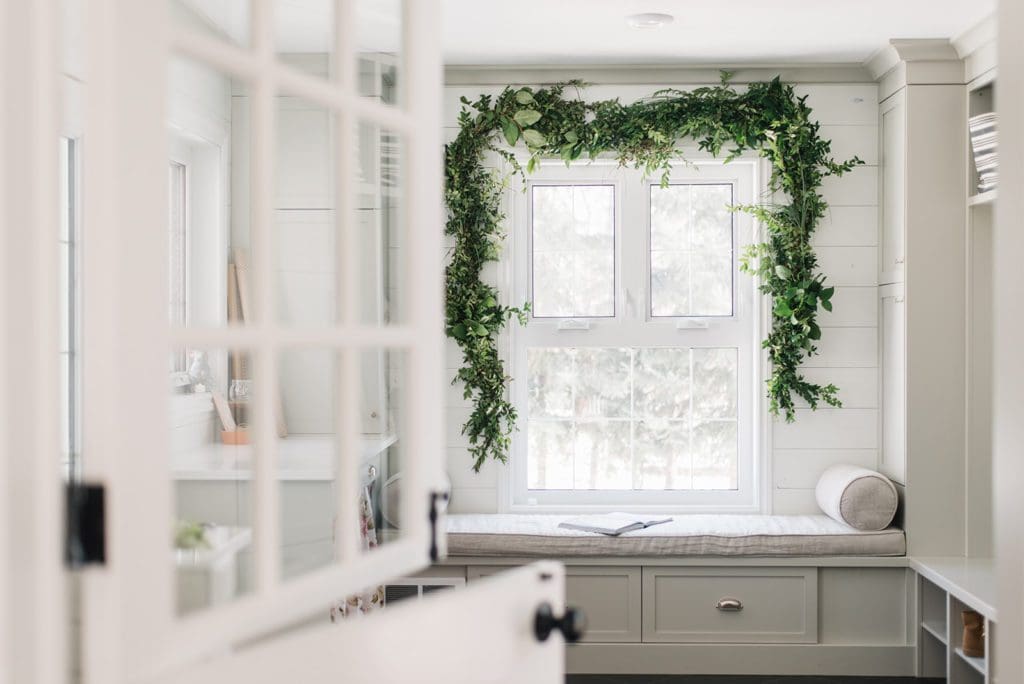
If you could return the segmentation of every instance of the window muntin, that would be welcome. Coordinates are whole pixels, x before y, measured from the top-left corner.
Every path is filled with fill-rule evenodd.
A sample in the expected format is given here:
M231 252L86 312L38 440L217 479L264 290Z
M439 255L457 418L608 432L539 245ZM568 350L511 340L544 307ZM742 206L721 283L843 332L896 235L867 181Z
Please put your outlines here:
M650 308L651 317L687 317L732 316L734 307L733 289L734 245L733 215L729 208L733 203L733 186L729 184L689 183L674 183L666 187L650 185L650 234L649 238Z
M584 165L543 164L530 178L514 213L517 221L513 268L517 298L532 294L533 199L536 187L605 185L613 188L615 209L615 284L613 317L531 317L527 326L512 331L514 394L521 426L515 437L505 510L618 510L648 506L685 511L759 511L758 470L754 456L759 417L754 412L759 381L757 359L758 307L753 280L737 276L736 254L753 239L753 221L746 215L729 211L728 205L754 202L756 162L738 161L725 166L712 162L673 169L665 198L690 204L692 193L702 194L696 208L687 207L687 215L673 224L666 220L668 201L658 200L659 179L643 179L641 172L598 162ZM729 263L715 272L720 287L711 289L716 307L657 309L654 288L654 253L680 251L700 262L705 255L724 257ZM596 367L609 369L589 378L573 369ZM716 194L722 206L707 206Z
M610 317L615 316L615 187L611 185L534 185L531 189L531 244L532 312L538 318Z

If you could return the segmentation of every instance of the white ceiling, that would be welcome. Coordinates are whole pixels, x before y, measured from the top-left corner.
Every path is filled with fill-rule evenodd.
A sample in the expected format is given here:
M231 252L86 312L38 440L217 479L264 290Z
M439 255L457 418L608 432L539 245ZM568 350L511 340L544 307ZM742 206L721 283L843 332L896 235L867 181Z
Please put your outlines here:
M995 11L994 0L443 0L442 41L446 63L456 65L512 64L536 65L585 64L757 64L861 62L893 38L953 38ZM275 0L276 38L281 52L323 52L331 45L332 0ZM353 32L362 50L394 51L400 40L398 14L401 0L356 0ZM245 43L249 14L244 0L178 0L224 32ZM641 30L628 27L625 16L645 12L673 14L676 21L660 29Z
M443 0L443 45L447 64L582 64L698 63L705 64L861 62L893 38L950 38L958 35L995 11L995 0L503 0ZM625 16L645 12L667 13L676 17L674 23L657 30L640 30L627 27Z

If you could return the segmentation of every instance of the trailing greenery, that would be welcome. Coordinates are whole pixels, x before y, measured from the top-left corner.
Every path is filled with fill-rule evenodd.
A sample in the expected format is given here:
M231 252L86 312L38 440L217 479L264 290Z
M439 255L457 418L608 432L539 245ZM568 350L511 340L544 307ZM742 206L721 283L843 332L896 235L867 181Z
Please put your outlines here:
M636 167L667 184L671 164L685 159L679 141L694 140L699 149L729 161L750 150L771 161L770 195L775 203L733 207L754 216L764 228L759 240L741 256L741 269L760 278L760 291L773 297L772 326L763 343L772 365L766 389L772 413L793 422L797 397L816 409L820 403L840 407L836 386L811 383L798 371L802 361L815 353L822 332L816 320L819 307L831 312L834 288L825 284L810 238L828 206L819 192L825 176L841 175L862 162L858 159L836 162L804 99L778 79L750 84L740 93L729 84L729 74L724 73L721 84L688 91L662 90L645 100L623 105L617 99L589 103L582 101L579 81L540 88L506 88L498 97L483 95L473 102L463 97L459 136L445 148L447 234L455 239L446 273L446 333L460 345L464 363L457 376L475 407L462 432L468 436L475 471L490 457L505 462L518 415L505 394L509 379L497 349L497 336L511 318L525 324L528 308L502 305L497 289L481 279L485 264L497 260L504 239L502 201L509 177L484 165L488 152L502 156L515 174L524 171L511 148L523 143L529 154L525 172L533 171L541 158L559 157L567 163L612 152L621 164Z

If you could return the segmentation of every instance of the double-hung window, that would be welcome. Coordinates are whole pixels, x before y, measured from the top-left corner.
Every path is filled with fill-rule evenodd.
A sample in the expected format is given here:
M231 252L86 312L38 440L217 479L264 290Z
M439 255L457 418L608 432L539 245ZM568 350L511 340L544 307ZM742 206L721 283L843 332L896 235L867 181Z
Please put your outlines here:
M582 165L546 164L529 177L524 193L517 193L514 270L516 299L530 301L529 323L513 332L513 395L520 414L520 431L515 435L510 494L511 509L658 507L664 509L724 511L756 510L758 473L755 461L758 311L753 278L738 271L738 255L752 237L752 220L729 207L753 202L757 167L754 161L710 162L673 168L667 187L635 170L600 162Z

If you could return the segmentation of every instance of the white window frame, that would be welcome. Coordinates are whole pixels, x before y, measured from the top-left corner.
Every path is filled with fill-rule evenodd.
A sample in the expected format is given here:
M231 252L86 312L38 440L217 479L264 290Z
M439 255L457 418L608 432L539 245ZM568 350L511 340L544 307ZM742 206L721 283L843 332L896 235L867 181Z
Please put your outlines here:
M191 265L190 251L192 247L190 214L191 210L190 185L192 178L191 157L175 149L168 164L175 174L180 176L180 185L174 187L181 190L181 198L169 196L169 205L176 203L180 199L179 207L169 206L169 215L174 218L179 225L168 225L168 240L175 240L173 233L180 231L181 249L181 264L169 263L169 269L180 267L180 292L168 292L169 304L179 299L180 311L173 314L170 323L174 326L184 326L188 324L192 294L190 285ZM173 351L171 373L175 374L189 371L189 351L185 348Z
M64 418L60 427L64 446L63 453L63 464L66 478L70 481L76 478L80 459L81 441L81 346L80 342L81 292L81 279L79 254L81 247L81 138L73 135L65 129L66 135L61 135L61 171L62 197L68 202L62 208L62 227L59 244L67 246L67 264L62 276L65 280L62 284L64 289L60 317L66 336L62 333L60 360L67 374L67 385L63 390L60 398Z
M567 166L560 161L545 162L523 182L513 182L510 279L513 303L532 301L532 283L530 207L533 185L611 184L616 187L615 212L615 318L532 318L526 326L512 326L510 338L511 397L520 415L519 427L512 440L510 467L501 471L500 510L512 512L569 512L625 510L698 513L727 512L745 513L764 512L767 482L767 422L762 394L765 360L759 344L766 323L764 297L757 293L755 278L738 272L738 258L746 244L753 242L756 224L748 214L736 212L734 224L734 307L732 316L687 317L651 317L650 312L650 190L661 178L642 179L641 171L619 168L617 161L601 159ZM738 436L739 440L738 485L737 490L529 490L527 486L527 446L529 425L527 415L526 349L536 346L738 347ZM750 156L726 164L705 155L690 153L691 164L674 164L669 183L731 183L736 204L754 203L764 196L765 164ZM622 239L630 216L645 216L642 239Z

